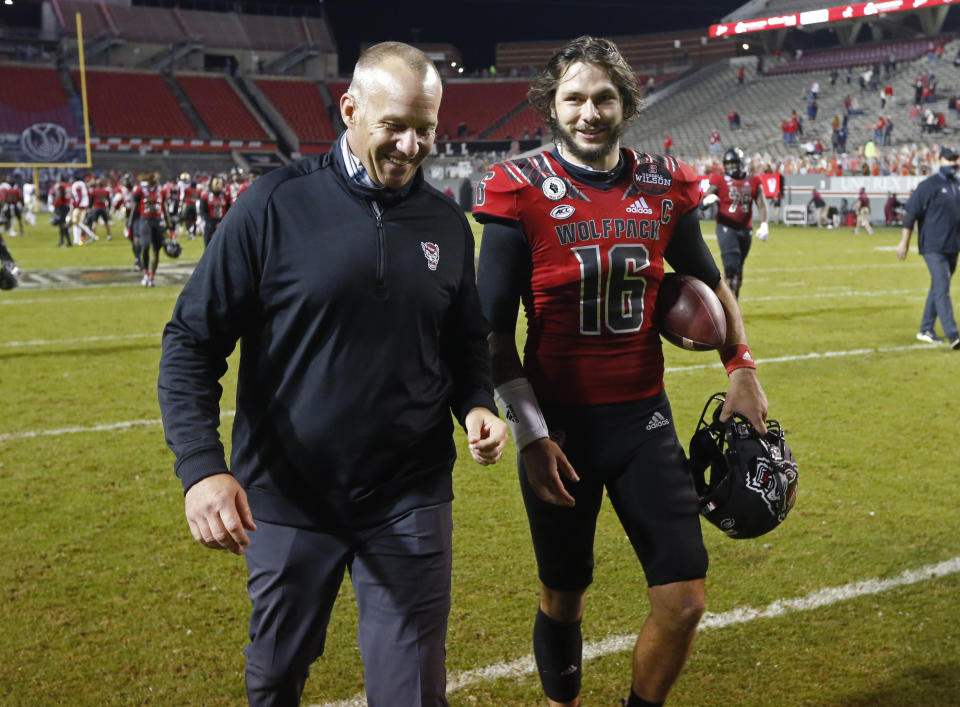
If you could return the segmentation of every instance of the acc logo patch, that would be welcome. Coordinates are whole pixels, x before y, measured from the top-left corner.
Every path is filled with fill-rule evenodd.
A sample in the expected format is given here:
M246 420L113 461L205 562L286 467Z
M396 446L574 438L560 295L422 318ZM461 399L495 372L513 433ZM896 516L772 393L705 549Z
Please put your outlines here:
M669 191L672 185L672 176L666 168L658 164L650 162L641 164L636 168L634 175L634 181L637 187L642 192L654 196L659 196L664 194Z
M550 211L550 216L556 219L566 219L573 215L575 208L569 205L563 204L565 205L559 205Z
M541 187L543 194L549 199L555 201L559 200L565 197L567 193L567 187L565 182L560 177L552 176L544 180Z
M430 242L421 242L422 250L426 259L429 270L436 271L439 263L439 247L436 243Z

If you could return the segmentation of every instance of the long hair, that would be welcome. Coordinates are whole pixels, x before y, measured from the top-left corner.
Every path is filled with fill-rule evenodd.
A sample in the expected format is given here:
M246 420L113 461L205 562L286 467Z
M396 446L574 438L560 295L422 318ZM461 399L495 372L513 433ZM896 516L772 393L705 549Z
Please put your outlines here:
M628 123L639 114L642 103L642 95L635 75L625 60L616 44L609 40L587 36L582 36L573 40L554 54L543 71L533 82L528 92L528 100L548 125L553 123L552 113L557 87L570 65L578 61L598 66L604 69L619 91L623 107L624 123Z

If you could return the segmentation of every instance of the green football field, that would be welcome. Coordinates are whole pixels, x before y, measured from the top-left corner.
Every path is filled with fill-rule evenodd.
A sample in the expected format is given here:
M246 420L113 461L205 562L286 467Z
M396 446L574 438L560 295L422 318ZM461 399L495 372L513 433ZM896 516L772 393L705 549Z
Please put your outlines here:
M798 503L785 524L760 540L733 541L708 524L703 528L711 555L708 608L694 652L671 696L672 705L958 705L960 700L960 482L956 453L960 418L960 353L914 340L928 284L927 270L914 250L903 264L893 254L899 231L880 228L874 236L831 230L777 227L765 243L754 241L740 301L773 418L780 419L801 468ZM162 260L156 289L140 288L128 243L122 238L78 248L57 248L53 229L45 224L6 242L27 274L21 288L0 294L0 506L6 530L0 537L0 705L239 705L245 702L242 675L249 609L242 558L204 549L191 539L183 515L182 494L162 432L155 388L161 331L202 243L190 240L179 263ZM458 431L461 459L455 470L454 591L447 647L451 705L543 705L530 657L537 582L527 527L519 496L512 446L498 467L473 465ZM607 503L598 529L596 582L589 591L585 623L584 705L616 705L628 691L632 643L648 608L639 564ZM304 694L304 705L362 704L362 667L355 639L356 609L348 583L335 610L324 657L315 664ZM666 380L681 440L688 441L707 396L725 386L726 376L714 353L689 353L665 344ZM232 365L225 381L223 436L229 440L235 380Z

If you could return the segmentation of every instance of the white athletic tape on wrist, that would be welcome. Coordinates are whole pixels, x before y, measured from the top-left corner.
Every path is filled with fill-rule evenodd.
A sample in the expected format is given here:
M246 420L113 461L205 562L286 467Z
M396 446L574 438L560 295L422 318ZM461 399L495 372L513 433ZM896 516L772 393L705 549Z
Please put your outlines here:
M526 378L522 377L507 382L495 388L495 397L497 404L501 407L516 444L518 450L522 450L526 445L535 440L549 436L548 428L539 407L531 385Z

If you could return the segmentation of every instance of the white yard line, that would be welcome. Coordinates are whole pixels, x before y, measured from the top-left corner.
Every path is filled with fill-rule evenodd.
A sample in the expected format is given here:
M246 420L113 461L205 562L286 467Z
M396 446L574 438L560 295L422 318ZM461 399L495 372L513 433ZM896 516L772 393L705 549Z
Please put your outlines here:
M36 340L22 341L0 342L0 347L17 347L87 343L132 339L151 338L158 338L163 333L159 331L152 333L96 336L61 339Z
M960 556L939 563L905 571L898 575L887 579L874 578L816 590L802 597L779 599L762 608L740 607L718 614L706 613L700 623L698 631L717 629L765 618L776 618L793 612L814 610L859 597L879 594L900 587L918 583L960 572ZM493 664L476 669L452 674L448 677L447 694L475 685L501 679L507 679L536 674L534 655L527 655L512 661ZM615 653L632 651L636 640L636 633L630 633L583 644L583 658L587 660ZM367 702L362 694L346 700L323 703L322 707L363 707Z
M835 351L759 359L756 361L760 365L853 356L867 356L876 354L895 353L905 351L943 348L935 344L918 343L906 346L875 348L865 348L843 351ZM106 431L161 424L160 418L150 420L136 420L90 426L81 426L44 430L30 430L0 434L0 442L43 436L54 436L67 434ZM682 373L713 368L723 368L719 361L709 363L670 367L665 368L665 373ZM234 416L234 410L221 412L221 418Z

